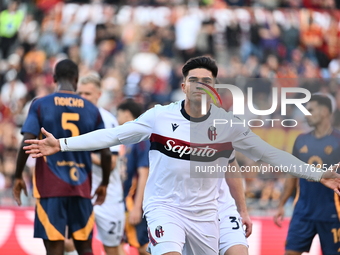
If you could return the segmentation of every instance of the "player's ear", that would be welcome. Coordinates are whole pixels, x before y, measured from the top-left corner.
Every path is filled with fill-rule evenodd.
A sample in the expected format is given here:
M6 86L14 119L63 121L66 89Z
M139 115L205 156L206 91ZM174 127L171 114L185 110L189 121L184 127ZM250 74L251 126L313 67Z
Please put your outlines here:
M181 86L182 91L185 93L185 86L186 88L185 77L182 81Z
M54 73L53 78L54 83L57 83L57 79L55 74Z

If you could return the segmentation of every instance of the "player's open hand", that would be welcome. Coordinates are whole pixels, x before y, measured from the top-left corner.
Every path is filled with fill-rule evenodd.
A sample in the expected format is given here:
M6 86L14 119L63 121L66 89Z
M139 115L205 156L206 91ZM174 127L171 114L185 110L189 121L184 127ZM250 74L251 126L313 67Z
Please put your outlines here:
M279 207L277 211L274 216L274 222L277 226L281 228L282 227L282 223L284 218L284 207L280 206Z
M23 149L34 158L51 155L56 153L60 151L60 145L58 139L55 138L52 134L48 132L43 128L41 128L41 130L42 134L46 136L46 138L42 140L25 140L25 143L30 144L32 145L24 146Z
M92 198L96 197L96 201L95 201L94 205L100 205L104 203L106 195L107 186L101 185L96 189L95 193Z
M340 197L340 174L336 173L336 169L339 165L339 163L335 165L330 167L328 171L327 171L323 174L321 180L319 181L327 187L333 189Z
M27 191L26 185L23 179L21 178L16 178L14 181L13 190L12 188L13 195L15 200L20 207L21 203L21 191L23 190L25 195L28 196Z
M243 212L245 213L240 213L240 215L242 219L242 225L245 226L245 235L247 239L251 234L252 232L252 222L249 216L248 212Z

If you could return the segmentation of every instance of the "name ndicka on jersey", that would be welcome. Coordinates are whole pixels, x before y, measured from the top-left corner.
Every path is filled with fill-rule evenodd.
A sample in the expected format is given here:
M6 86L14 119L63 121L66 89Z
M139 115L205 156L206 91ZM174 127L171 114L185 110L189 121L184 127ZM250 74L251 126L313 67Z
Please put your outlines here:
M204 147L193 147L182 145L176 145L176 142L173 140L169 140L165 143L167 144L163 147L168 151L171 151L175 153L179 153L179 157L181 157L184 155L188 155L206 157L213 157L218 150L211 148L208 145Z

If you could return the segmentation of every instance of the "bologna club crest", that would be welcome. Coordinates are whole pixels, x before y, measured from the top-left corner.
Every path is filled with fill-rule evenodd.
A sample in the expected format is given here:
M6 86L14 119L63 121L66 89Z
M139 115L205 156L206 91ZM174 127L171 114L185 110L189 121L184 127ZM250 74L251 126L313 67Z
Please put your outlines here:
M160 238L161 237L162 237L164 232L162 228L162 226L157 226L155 230L155 233L156 237Z
M216 139L217 135L216 131L216 127L212 126L210 126L208 130L208 138L212 141Z

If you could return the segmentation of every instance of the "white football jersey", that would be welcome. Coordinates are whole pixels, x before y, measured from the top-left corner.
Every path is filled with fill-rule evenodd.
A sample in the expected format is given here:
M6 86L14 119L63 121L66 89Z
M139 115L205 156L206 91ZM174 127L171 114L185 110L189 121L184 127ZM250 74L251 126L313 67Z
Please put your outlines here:
M116 166L112 171L109 178L109 184L107 188L107 192L106 197L104 204L108 202L113 203L117 203L123 201L123 195L122 184L119 172ZM102 108L98 108L104 123L105 128L110 128L117 127L118 123L115 117L111 113L106 110ZM92 164L92 190L91 194L94 194L95 190L100 184L102 180L102 170L100 166ZM110 152L118 154L119 145L110 147ZM94 203L95 199L94 197L93 201Z
M184 100L164 106L156 106L146 112L133 122L127 123L116 134L121 143L125 144L149 138L151 142L151 146L149 154L150 162L150 171L144 194L143 208L145 213L156 210L159 206L185 213L187 217L197 220L210 220L216 218L218 192L220 187L219 178L210 178L215 176L205 171L209 166L227 166L233 152L232 141L241 137L241 139L249 133L249 128L242 125L217 125L214 129L214 120L218 119L229 120L240 123L239 119L234 117L233 114L213 105L207 115L201 118L190 118L184 109ZM225 173L221 173L219 177L223 178Z

